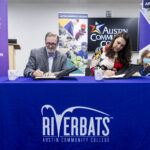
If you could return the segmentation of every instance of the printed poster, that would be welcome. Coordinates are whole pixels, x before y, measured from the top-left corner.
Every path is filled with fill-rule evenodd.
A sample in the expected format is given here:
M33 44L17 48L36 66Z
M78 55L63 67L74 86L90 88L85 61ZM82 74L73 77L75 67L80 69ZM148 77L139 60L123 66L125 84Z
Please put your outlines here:
M85 74L85 68L87 67L88 63L88 45L87 41L88 35L87 27L88 23L88 15L86 14L67 13L60 13L58 14L59 22L59 34L60 38L59 45L59 50L64 53L65 53L68 59L67 60L67 64L68 68L75 66L79 68L76 72L77 73L81 74Z

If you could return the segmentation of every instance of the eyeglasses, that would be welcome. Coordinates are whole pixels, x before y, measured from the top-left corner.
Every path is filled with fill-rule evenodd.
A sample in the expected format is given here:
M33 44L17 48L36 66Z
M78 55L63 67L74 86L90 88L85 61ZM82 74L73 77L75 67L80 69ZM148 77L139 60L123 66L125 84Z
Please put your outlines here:
M53 43L47 42L46 45L49 46L53 46L53 47L57 45L57 43Z

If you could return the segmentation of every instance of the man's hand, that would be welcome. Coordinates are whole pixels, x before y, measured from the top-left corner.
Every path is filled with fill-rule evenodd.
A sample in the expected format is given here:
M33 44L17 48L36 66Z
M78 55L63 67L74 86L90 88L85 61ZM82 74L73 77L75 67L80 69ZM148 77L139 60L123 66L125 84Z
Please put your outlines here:
M35 72L34 71L32 75L35 77L42 77L44 73L40 70L38 68Z
M50 72L48 72L43 75L47 77L50 76L55 76L55 74Z

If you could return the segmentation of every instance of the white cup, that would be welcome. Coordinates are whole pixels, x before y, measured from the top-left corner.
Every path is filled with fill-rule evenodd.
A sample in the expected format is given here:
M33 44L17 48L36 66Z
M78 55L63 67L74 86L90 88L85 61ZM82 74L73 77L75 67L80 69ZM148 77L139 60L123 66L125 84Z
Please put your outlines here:
M8 79L10 80L14 80L18 77L18 73L17 70L8 70Z
M102 73L104 72L100 69L96 69L95 72L95 80L102 80L103 78Z

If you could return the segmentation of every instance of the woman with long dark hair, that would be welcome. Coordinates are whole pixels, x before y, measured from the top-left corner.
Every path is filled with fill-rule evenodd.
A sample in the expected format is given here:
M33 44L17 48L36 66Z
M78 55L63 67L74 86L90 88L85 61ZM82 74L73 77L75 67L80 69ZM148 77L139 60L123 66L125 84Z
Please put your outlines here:
M104 70L104 75L109 76L115 75L115 72L121 69L126 65L127 65L131 62L132 48L131 44L131 40L128 34L129 33L124 32L120 32L112 39L111 43L101 49L101 53L100 53L99 57L95 54L92 59L91 64L91 72L94 73L94 70L97 65L101 67L102 70Z

